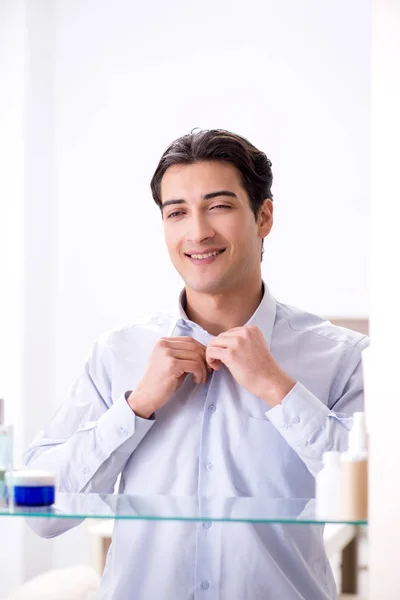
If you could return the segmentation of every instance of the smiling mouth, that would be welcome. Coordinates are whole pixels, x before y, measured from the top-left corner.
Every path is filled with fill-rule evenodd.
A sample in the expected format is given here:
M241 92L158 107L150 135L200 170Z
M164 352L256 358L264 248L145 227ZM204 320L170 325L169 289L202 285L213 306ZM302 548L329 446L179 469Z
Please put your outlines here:
M185 253L186 256L193 259L198 260L205 260L210 258L215 257L221 254L226 250L224 249L220 250L218 250L211 252L210 252L203 254L189 254Z

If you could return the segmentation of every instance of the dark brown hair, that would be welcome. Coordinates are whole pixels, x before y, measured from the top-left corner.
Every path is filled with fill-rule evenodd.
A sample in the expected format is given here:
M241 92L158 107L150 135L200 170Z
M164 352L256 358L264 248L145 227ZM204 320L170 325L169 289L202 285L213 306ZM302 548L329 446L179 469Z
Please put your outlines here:
M252 211L257 219L260 208L266 198L273 199L271 189L273 178L271 168L271 162L263 152L259 150L246 139L238 135L222 129L215 129L211 130L194 130L189 134L182 136L171 143L162 156L151 181L151 189L154 200L161 209L161 183L163 175L170 166L180 164L191 164L201 161L221 161L229 163L236 167L240 172L244 186L248 194Z

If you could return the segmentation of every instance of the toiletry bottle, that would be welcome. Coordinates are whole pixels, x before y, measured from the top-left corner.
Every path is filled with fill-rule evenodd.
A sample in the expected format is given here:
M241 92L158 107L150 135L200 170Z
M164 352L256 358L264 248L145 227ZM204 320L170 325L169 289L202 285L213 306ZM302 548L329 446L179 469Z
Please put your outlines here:
M13 455L12 451L13 435L12 426L4 423L4 399L0 398L0 500L6 498L6 472L12 472Z
M340 455L339 451L328 451L323 454L323 467L316 477L316 517L320 520L340 520L340 476L341 472Z
M368 511L368 448L365 418L365 413L361 412L356 412L353 416L353 424L348 437L348 450L341 457L341 475L340 479L341 515L342 519L352 521L363 521L367 519Z

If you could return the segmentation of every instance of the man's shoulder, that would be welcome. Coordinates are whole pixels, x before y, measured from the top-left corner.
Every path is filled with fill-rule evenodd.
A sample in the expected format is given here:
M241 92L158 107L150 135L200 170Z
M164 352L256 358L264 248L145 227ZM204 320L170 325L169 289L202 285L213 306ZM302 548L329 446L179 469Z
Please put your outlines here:
M139 343L149 337L155 339L159 337L166 336L176 321L176 317L172 313L162 312L158 312L140 316L134 319L108 331L101 335L98 341L99 345L104 346L113 346L128 343L130 344L135 342Z
M276 323L276 327L283 326L288 331L293 333L294 336L301 336L306 340L313 342L318 341L323 344L332 345L340 345L352 347L357 346L364 348L369 344L369 338L364 334L348 328L333 324L328 320L293 306L277 302Z

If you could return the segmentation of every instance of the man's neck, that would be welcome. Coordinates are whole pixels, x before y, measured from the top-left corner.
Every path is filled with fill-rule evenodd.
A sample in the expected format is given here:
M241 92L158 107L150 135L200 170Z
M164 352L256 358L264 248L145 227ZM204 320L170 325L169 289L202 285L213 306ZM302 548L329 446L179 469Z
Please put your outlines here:
M236 289L216 295L195 292L186 288L186 302L185 311L189 319L199 325L212 335L216 336L223 332L235 327L239 327L245 325L254 313L261 302L263 291L262 281L260 279L251 285L247 283L240 286Z

